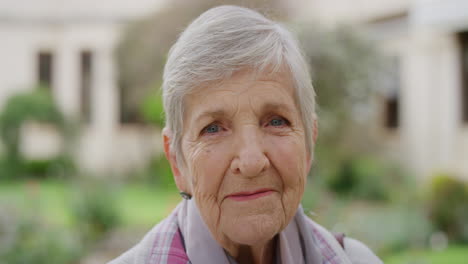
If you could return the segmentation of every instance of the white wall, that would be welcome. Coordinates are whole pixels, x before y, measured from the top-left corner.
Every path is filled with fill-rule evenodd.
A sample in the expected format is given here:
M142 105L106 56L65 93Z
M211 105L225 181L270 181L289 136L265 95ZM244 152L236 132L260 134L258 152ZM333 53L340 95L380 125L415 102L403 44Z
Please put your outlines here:
M366 22L373 19L400 13L409 8L412 3L412 0L356 0L352 1L346 0L316 0L312 1L304 0L302 2L303 7L301 12L300 9L298 15L301 19L315 21L328 25L333 25L337 23L359 23Z
M35 37L23 31L19 32L14 28L0 24L0 59L0 72L2 73L0 79L0 107L8 96L17 91L30 89L31 83L36 77L35 65L31 63L31 59L34 54L32 51L30 41Z
M444 1L434 0L418 0L411 13L411 39L407 57L411 64L406 79L410 86L407 90L409 103L414 105L406 114L409 120L405 141L413 147L409 148L411 159L416 170L425 177L441 172L449 172L468 179L468 168L466 160L468 159L468 135L466 127L462 122L461 109L461 93L462 85L460 49L457 37L457 32L468 30L468 2L457 0ZM412 87L414 91L409 91Z
M102 0L98 1L90 0L16 0L12 1L8 0L0 0L0 18L5 19L11 19L15 20L19 18L38 21L57 20L89 21L122 20L133 19L147 14L165 5L166 0Z

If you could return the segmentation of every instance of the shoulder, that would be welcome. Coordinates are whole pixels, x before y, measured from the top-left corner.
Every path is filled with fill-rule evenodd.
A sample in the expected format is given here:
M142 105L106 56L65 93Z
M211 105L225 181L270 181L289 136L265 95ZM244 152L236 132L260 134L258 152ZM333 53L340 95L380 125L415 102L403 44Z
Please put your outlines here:
M323 227L307 217L312 229L318 243L318 247L328 249L324 252L328 252L331 250L339 257L348 259L350 263L355 264L384 264L366 245L359 241L355 239L348 237L344 237L342 246L333 234Z
M116 259L107 264L167 264L165 263L183 264L190 263L184 249L183 239L177 224L177 213L173 212L172 214L157 225L149 232L144 237L139 243Z
M344 240L344 250L349 258L353 264L383 264L383 263L366 245L359 241L355 239L347 237L345 237Z

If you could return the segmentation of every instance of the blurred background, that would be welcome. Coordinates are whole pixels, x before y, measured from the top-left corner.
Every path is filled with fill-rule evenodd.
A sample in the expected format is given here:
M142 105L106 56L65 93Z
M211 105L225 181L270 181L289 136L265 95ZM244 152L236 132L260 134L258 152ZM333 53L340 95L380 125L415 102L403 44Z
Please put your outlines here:
M185 26L203 11L220 4L235 4L253 8L271 18L282 22L297 35L308 59L319 106L319 134L314 165L302 204L314 220L335 231L343 232L366 243L387 263L466 264L468 252L468 1L464 0L255 0L251 1L183 0L14 0L0 0L0 264L105 263L134 245L155 224L169 214L180 200L167 162L162 155L161 137L164 115L159 90L167 52Z

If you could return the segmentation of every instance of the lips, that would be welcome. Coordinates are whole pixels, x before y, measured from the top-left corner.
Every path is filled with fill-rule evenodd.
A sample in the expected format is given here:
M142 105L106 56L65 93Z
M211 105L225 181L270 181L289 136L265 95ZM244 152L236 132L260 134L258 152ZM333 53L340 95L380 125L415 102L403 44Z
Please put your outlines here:
M231 194L226 197L237 201L244 201L251 200L266 196L272 194L274 191L271 189L259 189L254 191L248 192L240 192Z

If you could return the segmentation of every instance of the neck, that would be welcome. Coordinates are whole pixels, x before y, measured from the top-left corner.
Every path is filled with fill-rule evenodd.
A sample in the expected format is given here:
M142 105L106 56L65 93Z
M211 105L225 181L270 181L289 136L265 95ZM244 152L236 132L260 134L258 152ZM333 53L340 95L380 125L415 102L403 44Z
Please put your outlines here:
M274 263L275 251L276 243L276 237L264 244L252 246L246 245L240 245L237 250L237 256L234 257L238 263L259 264L269 264Z

